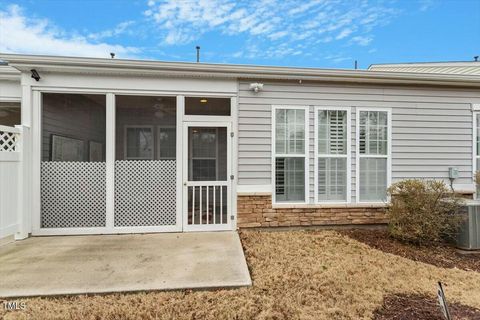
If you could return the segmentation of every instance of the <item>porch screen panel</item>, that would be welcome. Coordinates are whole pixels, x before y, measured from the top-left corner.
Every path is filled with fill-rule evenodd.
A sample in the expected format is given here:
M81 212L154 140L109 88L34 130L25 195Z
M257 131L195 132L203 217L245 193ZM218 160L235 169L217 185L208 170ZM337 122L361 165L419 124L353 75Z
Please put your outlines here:
M72 228L105 227L106 221L106 177L105 154L106 110L106 95L69 94L43 93L42 98L41 190L41 228Z
M176 153L176 97L144 96L116 96L116 138L114 227L146 226L176 226L176 172L177 168Z

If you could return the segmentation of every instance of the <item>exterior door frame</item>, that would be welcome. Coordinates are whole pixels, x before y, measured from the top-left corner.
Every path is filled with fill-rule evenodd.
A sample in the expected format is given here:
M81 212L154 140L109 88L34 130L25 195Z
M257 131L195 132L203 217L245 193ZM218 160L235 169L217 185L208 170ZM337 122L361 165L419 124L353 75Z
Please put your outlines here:
M182 205L183 231L229 231L235 229L235 223L236 211L233 207L233 176L234 178L232 161L233 157L232 134L232 121L187 121L183 123L183 145L182 149L183 153L182 166L183 170L182 197ZM194 182L188 180L189 149L188 146L188 129L191 127L213 127L211 128L225 127L227 136L227 178L226 182L227 190L227 224L210 224L188 225L188 187L191 185L201 185L203 182Z

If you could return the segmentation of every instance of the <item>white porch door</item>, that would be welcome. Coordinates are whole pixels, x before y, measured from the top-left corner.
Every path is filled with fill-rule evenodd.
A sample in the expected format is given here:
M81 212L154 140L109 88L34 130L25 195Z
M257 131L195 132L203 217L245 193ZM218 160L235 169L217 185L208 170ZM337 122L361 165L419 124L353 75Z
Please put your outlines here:
M185 122L183 136L183 231L199 231L232 230L231 180L231 141L230 136L231 124L227 122Z

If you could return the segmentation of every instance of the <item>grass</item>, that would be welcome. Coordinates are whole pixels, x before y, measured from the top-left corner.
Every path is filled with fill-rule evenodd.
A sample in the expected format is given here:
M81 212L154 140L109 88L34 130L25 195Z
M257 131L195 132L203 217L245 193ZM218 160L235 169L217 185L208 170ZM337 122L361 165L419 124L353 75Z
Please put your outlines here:
M253 281L253 287L231 290L167 292L159 292L54 298L42 298L24 299L27 305L26 311L10 312L0 311L0 318L11 319L223 319L370 319L375 309L381 306L384 296L392 294L419 294L435 297L437 280L444 282L447 298L452 301L480 309L480 273L455 269L445 269L379 251L333 231L298 231L276 232L243 231L241 235Z

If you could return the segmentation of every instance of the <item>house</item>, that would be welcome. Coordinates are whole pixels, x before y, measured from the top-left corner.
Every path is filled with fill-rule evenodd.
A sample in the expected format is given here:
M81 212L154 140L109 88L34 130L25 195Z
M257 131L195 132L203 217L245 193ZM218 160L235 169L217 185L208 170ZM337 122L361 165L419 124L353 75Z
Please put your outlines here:
M393 182L408 178L440 179L449 182L449 168L459 170L452 184L455 191L472 197L475 191L473 175L477 168L477 118L480 111L480 77L469 75L279 67L1 54L0 59L7 63L0 78L0 100L15 104L21 99L21 123L13 129L10 122L0 128L0 137L8 137L10 145L0 150L0 169L11 164L10 176L1 180L0 229L4 237L14 233L17 240L32 235L49 235L226 230L248 227L372 224L385 223L386 189Z

